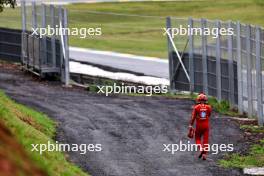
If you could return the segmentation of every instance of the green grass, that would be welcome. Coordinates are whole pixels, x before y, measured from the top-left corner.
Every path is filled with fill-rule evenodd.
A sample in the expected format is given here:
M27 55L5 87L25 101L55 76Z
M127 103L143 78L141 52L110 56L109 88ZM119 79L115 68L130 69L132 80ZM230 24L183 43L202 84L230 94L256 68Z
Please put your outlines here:
M229 156L224 160L220 160L219 162L222 167L229 168L237 168L256 167L263 167L264 165L264 146L263 141L262 139L262 144L254 145L251 149L249 154L247 155L233 154Z
M219 161L220 166L227 168L237 168L256 167L264 167L264 139L261 139L258 144L256 144L252 145L250 149L248 154L244 155L236 153L234 154L228 155L227 154L225 158ZM252 127L254 126L247 125L247 127L242 127L242 129L253 129L252 133L263 133L263 129L259 129L257 132L256 129L258 127Z
M221 114L231 116L239 116L239 114L237 110L232 108L233 107L231 107L229 102L225 100L219 101L215 98L213 97L209 97L208 99L208 103L212 106L215 111Z
M263 14L264 7L253 0L231 1L225 0L220 2L209 0L210 1L194 2L155 2L133 3L115 3L95 4L84 5L82 4L69 5L70 13L70 26L91 27L102 27L103 35L100 37L91 37L87 39L80 39L77 37L72 37L70 43L75 46L93 48L103 50L112 50L120 52L167 58L167 39L162 34L163 32L161 28L165 27L165 19L155 18L128 17L111 15L109 14L93 14L86 11L112 12L117 13L133 15L141 15L160 16L164 17L168 16L183 17L193 17L200 18L202 17L211 19L232 20L236 21L239 20L246 23L264 25ZM180 50L183 50L186 41L186 37L182 37L175 41ZM172 23L178 25L182 23L182 21L178 20Z
M30 151L32 150L31 144L41 144L49 142L47 141L55 142L53 140L56 130L56 123L49 118L45 115L34 110L26 107L11 100L0 90L0 118L5 124L12 132L15 136L18 141L22 144L31 158L39 167L43 169L51 176L73 176L77 175L79 176L83 176L87 175L81 169L67 161L64 154L60 152L44 152L41 156L39 153Z
M229 155L226 156L225 159L220 160L219 163L222 166L228 168L232 167L235 168L255 167L264 167L264 139L261 139L258 144L255 144L250 147L248 154L243 155L237 153ZM264 128L262 127L251 125L241 125L240 128L244 131L251 133L254 135L256 135L259 133L264 133Z
M169 16L182 17L186 18L189 17L215 19L239 21L246 23L264 26L264 2L261 0L223 0L219 1L215 0L207 0L203 1L195 1L163 2L135 2L113 3L83 4L77 4L66 6L69 10L69 27L83 27L87 28L92 27L102 27L103 35L99 37L89 37L86 39L81 39L78 37L70 37L70 45L74 46L90 48L102 50L107 50L127 53L165 58L167 57L167 44L166 37L162 36L162 32L161 28L165 26L165 19L155 18L121 16L108 14L96 14L87 11L111 12L132 15L146 15L164 17ZM18 10L7 9L2 13L0 15L0 26L17 28L21 27L19 14ZM183 37L177 40L177 46L181 47L180 50L182 49L187 39ZM173 24L179 25L182 21L177 20Z
M248 131L252 133L264 133L264 127L249 125L241 125L240 129L241 128L243 130Z

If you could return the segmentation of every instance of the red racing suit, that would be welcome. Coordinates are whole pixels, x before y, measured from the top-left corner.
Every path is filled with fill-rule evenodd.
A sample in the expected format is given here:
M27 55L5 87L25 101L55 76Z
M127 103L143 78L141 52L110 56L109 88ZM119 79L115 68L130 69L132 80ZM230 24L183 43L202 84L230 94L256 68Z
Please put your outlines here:
M204 151L205 155L207 152L207 150L204 150L205 147L208 148L208 144L209 140L208 141L209 135L209 127L210 127L209 123L209 119L211 115L212 109L210 105L202 103L195 105L193 109L192 116L190 123L190 124L192 127L194 123L196 120L195 138L195 143L202 147L201 149L199 146L200 151ZM201 138L203 138L203 142L202 143Z

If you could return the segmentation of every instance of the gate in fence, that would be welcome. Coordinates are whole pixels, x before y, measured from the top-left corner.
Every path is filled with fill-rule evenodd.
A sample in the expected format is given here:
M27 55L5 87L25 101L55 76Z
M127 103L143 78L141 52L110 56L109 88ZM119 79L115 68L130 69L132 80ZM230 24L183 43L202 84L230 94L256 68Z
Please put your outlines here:
M66 29L68 25L67 14L67 10L61 7L56 7L53 5L44 5L46 4L37 5L36 2L32 2L32 4L27 4L24 0L21 3L22 26L21 53L21 60L23 68L32 72L42 77L48 74L58 75L61 77L61 81L68 85L69 83L69 57L68 34L62 29Z
M259 125L263 125L264 117L264 29L257 26L247 25L231 21L225 22L217 20L215 21L203 19L178 19L167 17L168 42L170 85L171 90L177 90L195 92L203 92L211 96L217 97L218 100L228 100L234 106L238 107L240 113L247 112L250 117L254 116L258 117ZM189 34L173 36L176 28L195 29L202 35ZM232 29L233 32L228 35L219 35L216 38L215 33L209 33L204 31L218 31L221 30L227 30Z

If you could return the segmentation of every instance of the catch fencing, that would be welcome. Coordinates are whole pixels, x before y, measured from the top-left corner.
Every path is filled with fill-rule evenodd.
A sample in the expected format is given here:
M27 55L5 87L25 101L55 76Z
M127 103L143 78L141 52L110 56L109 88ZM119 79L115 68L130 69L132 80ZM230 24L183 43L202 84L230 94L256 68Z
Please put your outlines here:
M61 76L61 80L67 85L69 84L69 54L68 37L67 33L63 33L62 30L68 28L67 10L61 7L55 7L54 5L36 4L36 2L32 2L31 4L26 4L26 2L22 0L21 5L22 27L22 42L21 46L22 50L21 55L21 60L23 68L41 76L44 76L48 74L57 74ZM55 30L50 33L47 31L45 35L41 36L40 33L41 30L48 30L48 28Z
M237 106L240 113L247 112L250 117L258 117L259 124L263 125L264 116L263 112L264 106L264 29L258 26L248 25L238 22L200 19L185 19L173 18L167 17L167 29L180 28L184 28L188 29L195 28L200 29L202 35L185 35L173 37L173 30L170 30L168 36L170 85L172 90L177 90L195 92L202 92L215 97L219 100L228 100L232 106ZM232 29L233 33L228 35L218 35L218 37L211 33L205 32L205 30L213 31L213 29L224 30Z

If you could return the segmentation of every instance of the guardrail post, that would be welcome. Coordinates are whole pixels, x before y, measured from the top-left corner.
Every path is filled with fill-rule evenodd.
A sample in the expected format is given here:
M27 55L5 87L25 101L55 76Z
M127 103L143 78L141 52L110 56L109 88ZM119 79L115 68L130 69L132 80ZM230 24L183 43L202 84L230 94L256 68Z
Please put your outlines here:
M246 27L246 43L247 59L247 81L248 97L248 113L251 118L253 114L253 107L252 90L252 71L251 54L251 37L250 39L251 33L251 27L252 26L248 25Z
M189 57L189 67L190 83L190 92L193 93L194 89L194 42L193 35L191 34L187 37L189 37L189 49L188 53ZM191 18L189 18L188 23L190 29L193 28L193 19Z
M264 121L263 112L263 106L262 101L263 97L262 90L262 71L261 54L261 47L260 30L261 30L260 27L256 27L256 41L255 39L256 45L256 74L257 82L256 80L257 104L257 108L258 124L261 126L263 126Z
M63 35L64 37L65 57L64 59L65 63L65 85L68 86L69 86L70 79L70 75L69 60L69 47L68 34ZM66 28L68 28L68 14L67 9L64 9L63 18L64 23L63 27Z
M221 79L221 46L220 35L218 35L218 37L216 39L216 82L217 86L216 84L217 90L217 99L220 100L222 99L222 94L221 90L222 92ZM221 27L220 22L218 19L216 22L216 29L217 27L219 31Z
M51 34L51 44L52 60L52 67L55 68L56 66L56 42L55 44L56 40L56 36L55 32L52 36ZM55 29L55 10L54 5L50 5L50 16L51 24L51 28Z
M236 25L237 25L236 29L237 33L236 35L237 39L237 52L236 50L237 56L237 75L238 91L238 107L239 113L243 113L244 109L242 108L244 107L243 104L243 89L242 74L242 70L241 53L241 26L239 20Z
M168 53L169 69L169 73L170 85L170 89L171 91L175 89L174 82L174 81L173 74L174 76L173 69L174 71L173 67L175 67L173 60L173 54L172 50L173 52L172 46L170 41L169 36L167 36L168 44ZM166 19L166 29L171 29L171 19L172 18L168 17ZM172 32L173 31L169 30L169 35L172 36Z
M202 17L201 21L202 37L202 62L203 68L202 66L203 70L203 92L206 94L208 94L208 78L207 74L208 76L207 61L207 37L208 36L204 35L204 30L207 24L207 23L206 19L203 19Z
M229 100L231 103L231 105L234 105L235 103L234 86L234 76L233 59L233 37L234 36L230 35L228 37L228 65L229 81ZM228 28L232 28L232 23L230 20L228 23Z

